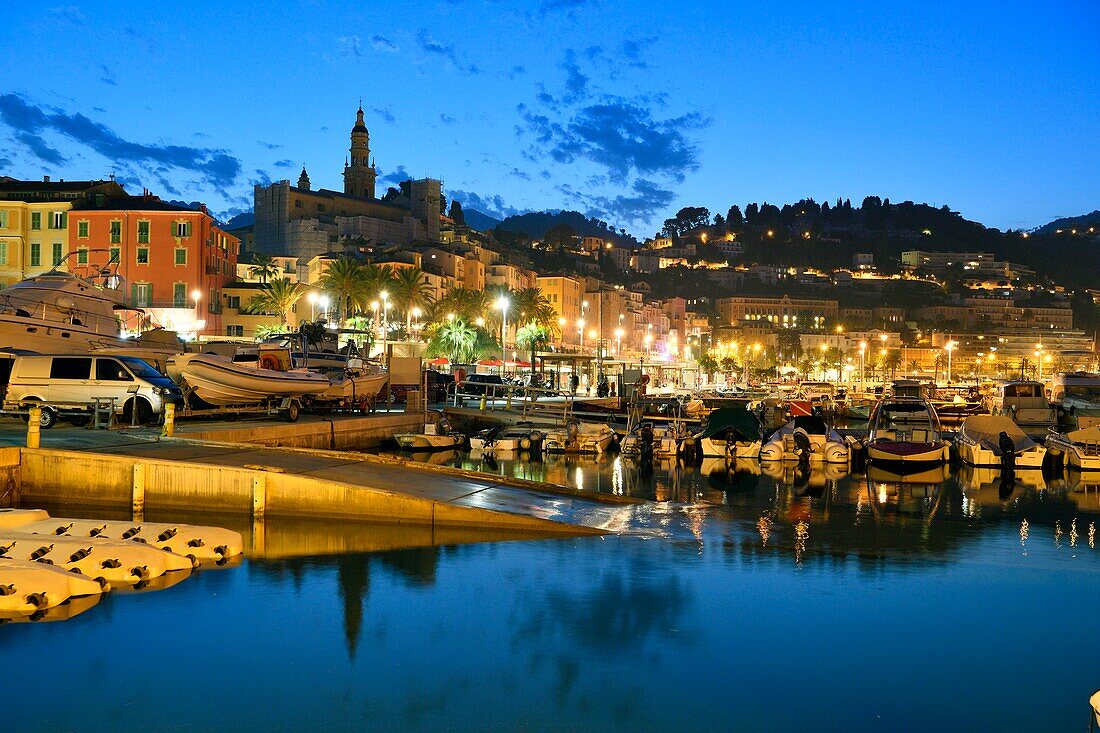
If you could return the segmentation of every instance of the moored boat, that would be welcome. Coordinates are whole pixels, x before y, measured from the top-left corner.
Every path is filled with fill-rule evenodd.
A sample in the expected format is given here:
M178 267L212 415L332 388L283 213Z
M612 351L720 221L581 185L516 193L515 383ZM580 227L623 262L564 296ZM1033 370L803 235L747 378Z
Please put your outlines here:
M440 417L434 420L428 418L421 432L401 433L393 435L394 439L403 450L412 451L431 451L452 450L464 444L466 440L464 436L452 430L449 422L446 418Z
M765 461L781 461L796 462L807 460L812 463L831 463L846 464L850 459L850 448L839 433L827 426L820 416L811 415L796 417L770 437L760 450L760 460Z
M605 452L611 444L614 438L614 433L610 427L603 423L584 423L574 419L568 421L563 428L550 431L546 434L543 443L543 450L548 453L574 453L597 454Z
M1050 433L1045 442L1048 452L1066 467L1086 471L1100 471L1100 426L1094 426L1063 433Z
M961 460L968 465L982 467L1002 466L1008 463L1017 469L1041 469L1046 453L1046 448L1038 444L1028 436L1008 416L974 415L964 420L955 438L954 444Z
M704 457L755 458L759 456L762 443L762 432L760 423L755 414L746 408L738 407L725 407L714 410L708 417L702 431L696 436L696 440Z
M943 464L950 458L948 443L943 439L939 421L934 409L925 399L912 397L896 397L883 400L876 408L871 420L871 428L865 444L868 461L872 463L902 465L909 467Z

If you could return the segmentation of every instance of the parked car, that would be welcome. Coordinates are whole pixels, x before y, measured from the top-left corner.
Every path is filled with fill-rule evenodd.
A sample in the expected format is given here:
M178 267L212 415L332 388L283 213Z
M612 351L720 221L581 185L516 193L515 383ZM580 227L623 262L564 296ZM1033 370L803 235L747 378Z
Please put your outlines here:
M496 374L472 374L467 376L466 380L456 386L459 395L468 396L481 396L487 394L503 395L505 383L501 376Z
M165 403L182 403L181 391L172 381L142 359L126 356L85 356L75 355L53 356L28 355L16 357L12 364L4 401L5 409L20 409L34 403L42 404L42 427L51 427L62 414L76 424L84 424L90 419L91 405L96 399L114 398L116 413L128 420L133 419L143 424L162 413Z

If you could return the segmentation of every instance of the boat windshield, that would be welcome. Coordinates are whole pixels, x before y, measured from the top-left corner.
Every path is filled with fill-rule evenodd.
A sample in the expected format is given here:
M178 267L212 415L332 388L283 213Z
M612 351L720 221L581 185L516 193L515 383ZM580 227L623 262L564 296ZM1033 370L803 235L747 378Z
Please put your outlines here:
M1095 384L1091 385L1065 385L1065 395L1080 398L1087 399L1091 401L1100 401L1100 384Z
M900 425L910 426L916 424L935 429L933 416L927 406L919 402L903 403L885 403L879 408L875 426L879 430L894 430Z
M1037 384L1011 384L1005 385L1003 393L1005 397L1025 398L1038 398L1043 397L1043 385Z

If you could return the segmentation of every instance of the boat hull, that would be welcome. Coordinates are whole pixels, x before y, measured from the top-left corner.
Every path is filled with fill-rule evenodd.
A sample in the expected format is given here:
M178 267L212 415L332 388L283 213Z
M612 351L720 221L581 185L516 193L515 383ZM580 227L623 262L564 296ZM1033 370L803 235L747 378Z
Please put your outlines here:
M866 445L868 462L911 466L943 464L949 460L949 451L946 443L930 443L922 444L885 441L876 441Z
M274 398L287 397L299 397L322 394L332 387L330 381L322 375L301 371L284 372L238 365L224 357L205 354L184 354L169 358L169 372L179 374L177 381L189 385L198 397L207 403L220 406L258 404Z

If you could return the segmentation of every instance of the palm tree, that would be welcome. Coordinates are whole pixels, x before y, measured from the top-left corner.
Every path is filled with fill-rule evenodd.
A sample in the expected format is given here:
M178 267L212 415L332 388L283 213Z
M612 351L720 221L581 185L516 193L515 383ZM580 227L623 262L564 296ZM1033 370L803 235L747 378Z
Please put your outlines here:
M544 349L551 343L551 335L546 328L533 322L529 322L516 331L515 340L517 348L529 349L531 353L531 374L534 375L535 369L536 352L540 348Z
M895 379L897 368L902 365L902 357L899 351L895 349L889 351L885 356L883 360L883 369L889 369L891 373L891 379Z
M478 331L464 320L454 319L443 324L434 330L428 343L426 352L430 356L445 356L453 363L471 363L474 359L474 351L478 336Z
M367 297L364 267L356 260L345 257L335 261L327 268L320 279L319 283L322 289L335 295L345 328L349 318L353 316L356 310L363 310Z
M281 324L285 326L288 322L290 313L303 294L301 284L290 282L286 277L278 280L274 280L267 284L261 292L253 298L248 307L249 311L253 313L265 313L279 316Z
M405 312L406 328L406 333L411 332L412 313L414 308L428 306L433 298L433 289L421 268L413 268L401 268L394 275L392 286L392 297L398 308Z
M262 284L266 285L269 279L273 279L280 274L280 270L274 259L269 256L263 255L255 257L253 265L249 269L249 275L259 280Z

